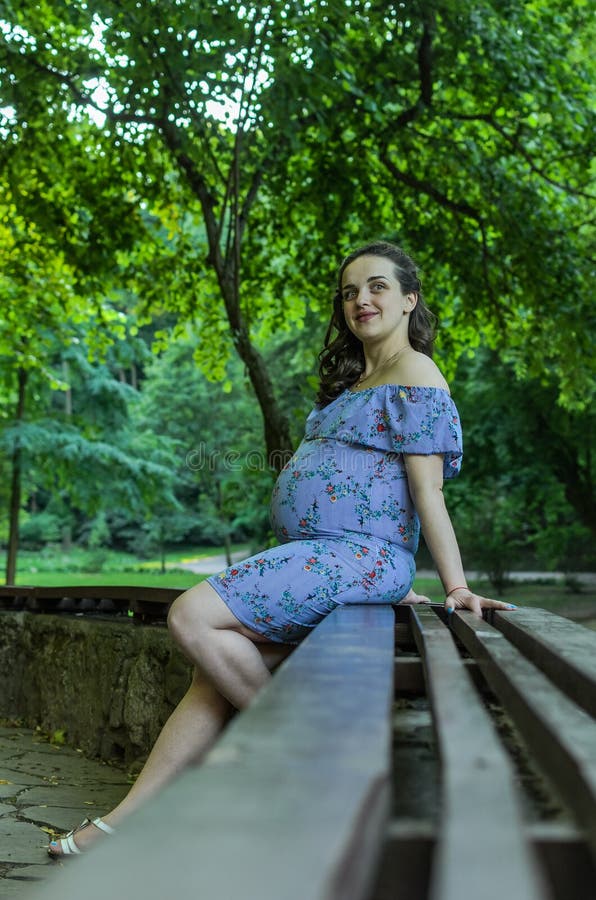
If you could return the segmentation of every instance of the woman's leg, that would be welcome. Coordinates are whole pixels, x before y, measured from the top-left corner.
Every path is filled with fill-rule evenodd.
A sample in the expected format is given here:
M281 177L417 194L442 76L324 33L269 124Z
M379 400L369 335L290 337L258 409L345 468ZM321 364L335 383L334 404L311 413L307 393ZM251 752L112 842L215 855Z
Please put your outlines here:
M174 601L169 613L168 622L171 634L187 657L204 671L220 693L237 709L244 709L256 694L269 680L270 672L257 645L262 642L269 643L266 638L243 625L232 613L211 585L205 581L184 593Z
M188 765L197 761L210 747L227 721L232 711L232 707L203 675L195 669L190 687L163 727L140 774L124 799L110 812L102 817L105 823L115 828L127 816L157 792ZM103 835L97 828L90 826L77 831L75 844L82 850Z
M113 828L190 764L198 762L213 743L233 712L233 704L223 696L211 680L205 675L202 671L195 669L191 686L165 724L138 778L127 795L117 807L103 817L103 821ZM237 667L233 665L235 690L239 709L248 704L260 686L270 678L269 674L294 648L289 645L266 643L253 647L259 660L250 659L250 674L254 687L239 689ZM185 598L182 611L177 609L173 630L183 625L188 613L195 622L194 606L197 601L197 589L192 589L179 599ZM81 851L102 836L102 832L91 825L76 832L76 845ZM209 622L220 623L222 619L213 610L207 601ZM201 596L212 591L219 605L225 606L214 590L205 585L210 591L198 591L198 602L202 603ZM61 849L57 841L49 845L59 856ZM241 625L232 615L231 625ZM187 638L182 642L183 648L187 651ZM205 625L206 632L214 629L210 625ZM222 636L215 634L216 642ZM211 658L211 654L206 651L205 656Z

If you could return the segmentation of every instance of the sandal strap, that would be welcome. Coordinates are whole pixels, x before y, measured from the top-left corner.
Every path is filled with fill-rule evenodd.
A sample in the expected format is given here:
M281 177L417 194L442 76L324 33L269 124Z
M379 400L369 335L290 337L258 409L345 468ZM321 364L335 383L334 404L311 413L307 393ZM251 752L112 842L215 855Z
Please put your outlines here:
M115 829L103 821L101 818L98 817L90 821L90 823L99 829L107 834L112 835L115 833Z
M84 828L91 824L91 821L86 817L80 824L76 826L62 838L64 840L73 836L79 831Z
M80 854L81 850L77 846L72 836L70 834L60 840L61 848L64 855Z

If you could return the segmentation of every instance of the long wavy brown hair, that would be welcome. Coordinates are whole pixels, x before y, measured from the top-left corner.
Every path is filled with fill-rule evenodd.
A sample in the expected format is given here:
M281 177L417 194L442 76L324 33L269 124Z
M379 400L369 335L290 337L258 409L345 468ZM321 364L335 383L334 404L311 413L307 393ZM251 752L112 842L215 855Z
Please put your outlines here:
M369 255L387 258L393 262L397 279L404 294L416 293L418 300L409 317L408 332L409 341L414 349L432 357L436 318L424 302L418 268L412 259L399 247L389 242L377 241L366 245L355 250L344 259L339 269L337 287L333 302L333 313L326 333L323 350L319 353L319 386L316 403L323 408L346 389L356 383L364 370L365 361L362 343L349 329L345 320L341 290L343 274L347 266L360 256Z

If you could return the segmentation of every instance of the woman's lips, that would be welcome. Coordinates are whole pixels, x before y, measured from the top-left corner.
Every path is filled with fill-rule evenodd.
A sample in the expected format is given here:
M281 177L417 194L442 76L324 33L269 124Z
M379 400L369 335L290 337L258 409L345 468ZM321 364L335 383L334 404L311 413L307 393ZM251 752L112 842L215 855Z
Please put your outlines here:
M377 315L377 313L371 312L369 313L363 313L356 316L356 320L360 322L364 322L368 321L373 318Z

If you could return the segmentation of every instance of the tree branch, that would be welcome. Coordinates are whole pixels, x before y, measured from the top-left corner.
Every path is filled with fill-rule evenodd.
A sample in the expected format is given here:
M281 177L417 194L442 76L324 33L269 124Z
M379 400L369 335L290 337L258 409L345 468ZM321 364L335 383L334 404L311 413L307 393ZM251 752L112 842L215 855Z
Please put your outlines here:
M596 196L586 191L575 189L568 185L560 182L550 176L539 166L535 163L529 153L522 145L520 136L521 124L519 124L515 134L509 134L503 126L496 122L491 113L481 114L450 114L449 118L461 121L483 121L497 132L527 163L532 171L554 187L572 195L594 200Z
M402 128L418 117L425 107L431 107L433 89L432 70L432 39L434 23L432 13L426 13L424 18L422 35L419 44L417 56L420 90L419 97L413 105L402 112L392 124L392 127Z
M433 86L432 75L432 22L427 18L424 23L423 32L418 51L418 64L420 84L420 102L427 106L431 106Z
M484 223L479 212L467 203L452 200L446 195L429 182L417 178L408 173L401 170L389 156L388 149L385 147L380 149L379 156L380 160L394 178L407 186L419 191L434 199L443 207L472 219L480 226Z
M35 69L66 85L76 103L81 106L89 106L102 114L111 122L131 122L142 124L158 125L159 119L154 116L122 112L117 114L111 107L104 108L98 105L87 92L81 89L76 82L77 76L59 70L41 63L32 56L28 56L27 61Z
M480 213L468 203L453 200L426 180L421 180L408 173L401 170L390 157L387 147L382 147L379 151L379 159L393 177L403 184L432 198L441 206L459 215L472 219L476 224L480 232L482 248L482 268L484 275L485 287L501 325L503 325L502 312L492 287L490 279L490 269L491 261L484 219Z

